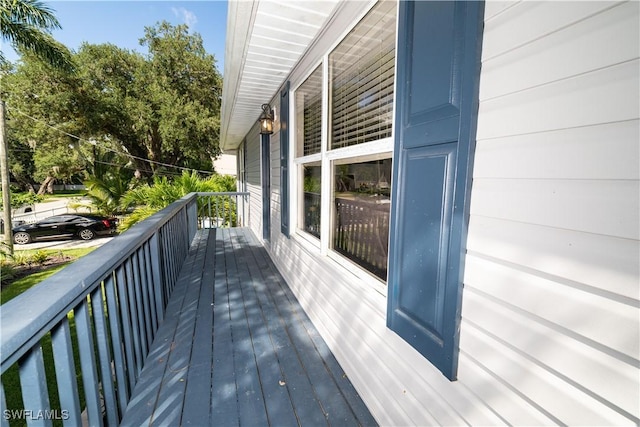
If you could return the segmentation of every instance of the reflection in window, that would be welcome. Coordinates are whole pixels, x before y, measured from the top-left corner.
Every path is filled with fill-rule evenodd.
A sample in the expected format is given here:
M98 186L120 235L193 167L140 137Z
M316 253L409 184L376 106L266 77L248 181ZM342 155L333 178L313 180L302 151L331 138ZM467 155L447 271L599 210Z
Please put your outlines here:
M387 271L389 228L390 198L390 188L392 160L388 158L380 160L356 163L334 165L334 196L335 208L333 232L333 249L342 254L380 278L386 281Z
M320 238L321 210L321 169L319 161L317 164L309 164L303 166L303 206L302 219L303 229L314 236Z

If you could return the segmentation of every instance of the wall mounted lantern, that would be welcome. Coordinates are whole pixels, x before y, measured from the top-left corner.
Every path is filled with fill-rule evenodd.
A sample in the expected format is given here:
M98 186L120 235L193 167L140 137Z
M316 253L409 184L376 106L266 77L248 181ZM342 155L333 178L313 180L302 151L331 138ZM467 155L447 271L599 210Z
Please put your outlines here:
M273 134L273 125L274 115L272 110L269 104L262 104L261 109L262 107L262 112L258 120L260 123L260 134Z

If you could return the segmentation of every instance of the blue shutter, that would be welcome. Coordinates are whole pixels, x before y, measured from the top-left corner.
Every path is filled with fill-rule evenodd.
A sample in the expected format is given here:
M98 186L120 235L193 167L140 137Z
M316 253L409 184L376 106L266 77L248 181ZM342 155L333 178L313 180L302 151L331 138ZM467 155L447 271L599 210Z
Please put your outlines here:
M260 134L261 142L261 171L262 193L262 223L263 239L269 241L271 232L271 203L271 185L270 142L270 134Z
M289 174L288 170L289 158L289 91L290 83L288 80L281 92L280 115L280 164L281 172L280 176L281 222L281 231L285 236L289 237Z
M395 135L391 236L389 262L389 289L387 325L434 364L450 380L456 379L457 366L463 270L472 164L477 114L481 40L484 2L461 2L401 1L399 15Z

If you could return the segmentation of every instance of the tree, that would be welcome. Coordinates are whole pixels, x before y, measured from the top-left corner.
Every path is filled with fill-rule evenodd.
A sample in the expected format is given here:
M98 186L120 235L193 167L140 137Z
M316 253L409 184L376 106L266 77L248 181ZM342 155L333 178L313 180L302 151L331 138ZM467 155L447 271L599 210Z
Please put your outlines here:
M145 56L107 44L81 46L76 58L84 83L80 91L84 98L78 103L90 106L85 112L89 129L106 132L119 140L129 153L139 158L148 159L151 163L138 159L137 164L140 170L155 172L161 163L195 169L212 170L212 161L220 152L218 144L219 134L219 120L222 79L215 65L215 58L205 52L199 34L189 34L187 26L181 25L174 27L164 21L155 27L145 27L145 35L140 44L148 46L149 54Z
M31 52L57 68L69 71L73 71L73 65L68 50L64 46L53 39L46 31L61 27L50 9L37 0L0 0L0 34L4 40L8 40L15 49L22 52ZM2 112L2 131L0 135L0 150L3 154L0 160L0 170L2 177L2 188L6 191L5 198L8 193L9 181L8 160L6 151L8 146L5 135L5 125L4 102L0 96ZM5 233L5 239L10 253L13 253L10 210L6 209L3 218L9 231ZM0 50L0 65L3 75L8 62Z
M22 156L20 164L12 162L10 168L15 178L22 171L31 173L29 179L41 182L41 192L45 191L54 178L69 181L85 168L85 162L78 152L72 148L77 141L69 134L89 137L84 128L81 111L83 107L79 105L75 94L79 85L78 76L63 70L57 69L31 53L25 53L13 72L3 77L3 84L0 90L0 97L7 100L12 119L7 123L9 146L18 148ZM29 163L33 165L30 170Z
M0 32L3 39L9 41L13 48L23 53L30 52L57 68L69 71L73 70L73 65L69 51L65 46L58 42L49 34L50 30L61 28L51 9L38 0L0 0ZM7 62L4 54L0 51L0 63Z
M15 173L29 173L31 178L44 184L55 180L76 180L89 165L92 147L86 142L96 140L100 148L117 152L129 158L135 168L146 177L175 171L172 166L202 170L213 170L212 159L220 153L218 145L220 100L222 81L215 65L215 58L205 52L199 34L189 34L186 27L163 23L147 29L142 43L148 46L149 54L144 55L109 44L83 44L73 58L75 73L57 69L31 53L24 53L18 65L2 68L7 72L0 87L0 97L6 99L11 117L8 123L8 132L11 144L24 150L24 158L16 165Z

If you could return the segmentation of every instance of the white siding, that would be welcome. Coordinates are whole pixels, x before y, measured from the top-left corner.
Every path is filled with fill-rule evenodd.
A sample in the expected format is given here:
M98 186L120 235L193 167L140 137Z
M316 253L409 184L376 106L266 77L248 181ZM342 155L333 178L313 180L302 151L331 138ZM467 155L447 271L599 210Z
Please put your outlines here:
M639 354L639 186L638 41L639 3L553 2L488 2L486 6L480 105L463 301L458 381L449 382L436 368L386 327L386 295L374 287L357 267L347 268L320 254L320 250L293 232L289 240L280 234L278 133L272 136L272 258L380 424L385 425L526 425L559 424L616 425L637 423L640 415ZM252 227L260 236L259 138L254 131L247 138ZM294 88L324 52L345 29L337 27L324 30L324 40L308 53L290 79Z
M250 228L254 231L257 236L262 236L262 225L261 170L260 136L258 132L258 128L256 125L246 137L246 163L245 167L246 171L246 191L250 193L249 201L250 205L249 209L250 213L250 218L249 222Z
M605 425L639 422L638 346L639 222L639 63L639 3L585 2L523 2L503 8L487 8L481 81L480 105L462 315L460 380L492 407L503 407L501 395L495 395L494 382L498 382L555 423ZM534 425L540 421L514 413L507 421ZM492 381L465 381L481 369Z

